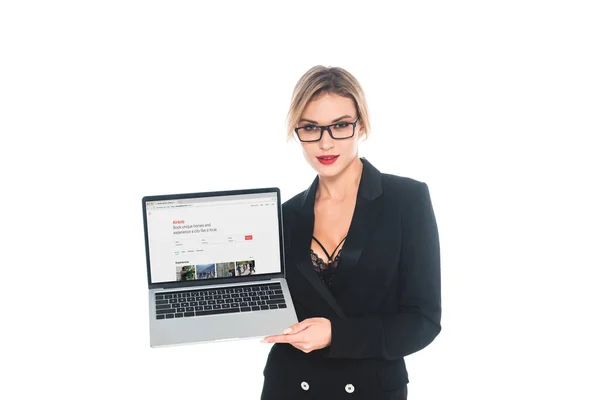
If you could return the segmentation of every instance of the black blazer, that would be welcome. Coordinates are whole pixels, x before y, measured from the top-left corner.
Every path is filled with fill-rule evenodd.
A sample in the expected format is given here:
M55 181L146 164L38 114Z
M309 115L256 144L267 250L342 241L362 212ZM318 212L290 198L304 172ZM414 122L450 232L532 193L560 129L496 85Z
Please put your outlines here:
M288 344L273 344L264 371L263 399L368 399L399 398L409 382L404 357L422 349L432 342L441 330L440 257L438 230L427 184L412 179L381 173L362 157L363 169L359 186L356 205L347 237L341 251L340 262L330 290L319 278L312 266L310 252L314 221L314 206L318 175L309 188L283 204L284 245L287 280L296 312L300 321L312 317L325 317L331 321L332 337L330 346L310 353L305 353Z

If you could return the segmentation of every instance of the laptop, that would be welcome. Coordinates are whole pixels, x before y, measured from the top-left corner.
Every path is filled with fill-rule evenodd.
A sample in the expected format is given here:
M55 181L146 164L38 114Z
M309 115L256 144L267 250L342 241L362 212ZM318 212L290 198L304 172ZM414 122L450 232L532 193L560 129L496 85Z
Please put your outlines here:
M283 230L280 191L277 187L241 190L148 196L142 198L149 295L150 347L156 347L240 339L262 338L269 335L281 334L285 328L298 322L286 280L284 261Z

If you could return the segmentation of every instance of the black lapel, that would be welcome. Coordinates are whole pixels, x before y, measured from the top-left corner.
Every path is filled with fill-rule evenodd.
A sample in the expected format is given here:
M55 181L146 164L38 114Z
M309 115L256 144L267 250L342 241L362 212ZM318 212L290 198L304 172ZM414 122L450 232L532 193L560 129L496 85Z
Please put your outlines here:
M316 191L318 184L318 177L316 177L310 187L305 193L301 208L297 210L297 219L294 225L294 230L289 233L291 238L290 242L292 245L292 256L297 267L310 284L326 302L333 312L340 317L344 317L344 313L337 303L335 298L330 291L324 284L313 269L310 254L310 248L312 236L314 228L314 203ZM313 302L307 306L312 309L321 309L323 304L322 300L313 295L308 298L304 298L303 302Z
M344 282L350 282L365 245L375 226L379 210L379 207L374 206L373 200L380 196L382 192L380 172L365 159L361 158L363 169L359 186L357 201L347 238L342 248L340 259L340 266L335 278L336 285L344 286ZM344 313L331 292L323 283L313 269L310 257L310 248L314 226L314 202L319 180L317 176L305 193L301 206L297 211L297 220L294 226L294 230L290 233L293 259L301 273L338 316L343 317ZM314 300L321 303L318 299Z
M361 275L356 270L360 258L369 238L371 237L377 224L379 215L381 208L377 206L378 199L382 192L381 173L371 164L366 159L362 158L363 164L363 170L359 187L356 205L347 237L343 245L340 255L340 265L335 277L335 287L342 288L347 285L356 284L356 277Z

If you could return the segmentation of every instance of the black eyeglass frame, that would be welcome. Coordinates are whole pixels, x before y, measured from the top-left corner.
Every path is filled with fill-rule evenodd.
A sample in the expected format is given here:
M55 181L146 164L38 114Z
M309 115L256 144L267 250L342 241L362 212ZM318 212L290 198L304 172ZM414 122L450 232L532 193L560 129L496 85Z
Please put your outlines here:
M299 129L303 129L304 127L299 127L293 128L298 138L302 142L316 142L320 141L325 130L327 130L331 138L335 140L342 140L351 138L355 135L355 131L356 125L360 119L359 117L353 122L339 122L332 124L324 126L312 125L307 125L307 127L310 126L314 128L320 128L320 134L318 139L308 140L302 140L298 131ZM353 130L352 135L341 138L334 137L330 128L341 123L347 123L353 125Z

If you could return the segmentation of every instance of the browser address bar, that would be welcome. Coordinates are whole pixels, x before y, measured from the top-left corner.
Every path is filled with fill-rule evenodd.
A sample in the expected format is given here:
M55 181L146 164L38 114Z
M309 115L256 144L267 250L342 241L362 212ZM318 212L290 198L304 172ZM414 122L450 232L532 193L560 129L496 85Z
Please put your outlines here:
M274 200L270 199L265 199L261 200L243 200L221 201L214 201L202 202L187 204L186 205L197 207L217 205L224 205L241 204L245 204L252 205L250 204L270 203L274 203Z

